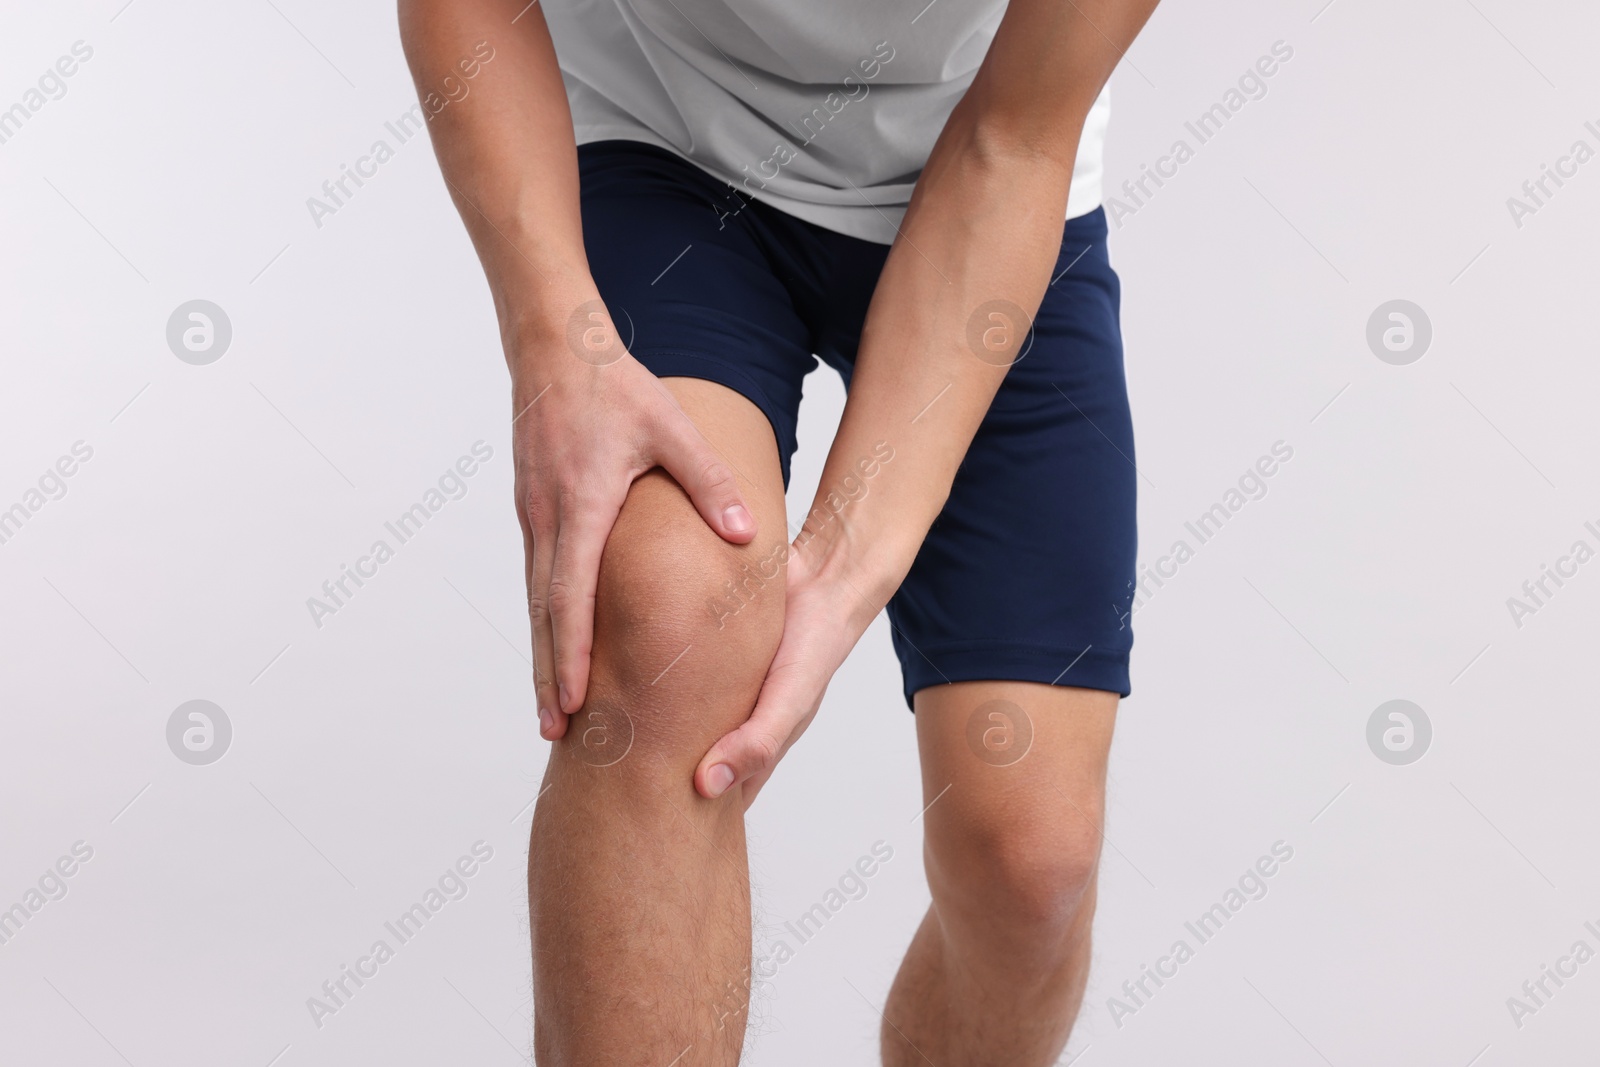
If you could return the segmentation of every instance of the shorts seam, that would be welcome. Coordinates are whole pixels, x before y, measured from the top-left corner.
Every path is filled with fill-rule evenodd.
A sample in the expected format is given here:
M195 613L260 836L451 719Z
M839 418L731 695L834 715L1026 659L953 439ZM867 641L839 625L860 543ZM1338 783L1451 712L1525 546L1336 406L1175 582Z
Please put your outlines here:
M931 657L932 653L956 653L1005 649L1014 649L1020 651L1030 651L1037 650L1050 653L1057 653L1068 647L1060 643L1045 643L1000 639L983 639L969 641L915 646ZM1078 650L1078 654L1089 656L1099 653L1126 656L1131 652L1131 644L1122 647L1085 642L1091 647Z
M934 646L915 650L919 657L914 663L902 658L902 689L908 709L913 710L915 692L963 681L1021 681L1054 686L1098 689L1128 696L1131 648L1118 649L1098 645L1076 652L1058 645L1043 645L1017 641L992 642ZM974 661L974 654L995 652L1000 647L1009 653Z

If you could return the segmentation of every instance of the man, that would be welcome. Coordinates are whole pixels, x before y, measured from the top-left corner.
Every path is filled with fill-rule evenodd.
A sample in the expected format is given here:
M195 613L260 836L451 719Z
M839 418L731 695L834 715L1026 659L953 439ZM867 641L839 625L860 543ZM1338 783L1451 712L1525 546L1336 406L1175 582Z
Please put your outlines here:
M1108 77L1156 0L815 0L401 0L402 35L445 177L487 273L512 374L517 506L525 539L540 734L555 743L533 825L529 869L537 1062L549 1065L737 1064L752 976L744 809L816 712L829 679L879 610L888 606L924 768L926 867L933 900L884 1007L884 1063L1049 1065L1063 1048L1085 984L1107 756L1118 697L1126 694L1134 556L1133 450L1099 176ZM818 355L845 377L850 396L802 532L787 545L784 499L802 379Z

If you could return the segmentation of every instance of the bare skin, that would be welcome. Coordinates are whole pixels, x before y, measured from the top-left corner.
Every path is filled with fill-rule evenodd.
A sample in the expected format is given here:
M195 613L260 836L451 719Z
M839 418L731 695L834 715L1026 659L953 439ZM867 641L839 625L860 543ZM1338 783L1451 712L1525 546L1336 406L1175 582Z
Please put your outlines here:
M778 643L784 590L773 580L720 627L706 603L743 564L771 556L778 543L760 539L747 549L718 544L676 484L658 473L634 483L602 563L591 696L550 759L530 845L529 882L534 927L536 1056L539 1064L678 1063L719 1067L738 1063L750 994L750 905L741 793L708 800L695 792L690 773L711 740L742 720ZM1047 1065L1056 1061L1077 1011L1086 979L1107 759L1118 698L1105 692L1008 682L978 682L924 689L915 700L924 781L925 862L934 901L908 951L884 1011L882 1051L886 1066L934 1063ZM665 379L682 406L737 468L763 479L744 488L764 528L782 528L776 452L764 418L747 400L717 385L692 379ZM975 712L998 739L979 757L968 736Z
M984 62L935 143L872 298L843 418L802 532L757 596L722 626L706 606L725 581L783 548L783 496L771 429L750 401L712 383L655 378L623 349L587 268L572 122L542 8L521 0L400 0L401 35L420 96L456 98L428 122L443 174L486 272L512 380L518 521L523 529L540 735L555 743L530 845L529 891L534 943L536 1060L544 1067L631 1064L729 1065L738 1062L751 945L742 813L815 715L834 672L903 579L1006 372L1003 360L976 357L967 340L971 317L998 299L1017 308L1017 343L1045 293L1059 247L1076 146L1089 108L1156 0L1011 0ZM1082 992L1104 767L1116 697L1013 683L972 683L917 695L926 780L957 782L929 814L926 861L935 904L913 944L885 1014L915 1056L885 1038L885 1062L1048 1064L1064 1042ZM987 685L1026 710L1038 731L1033 752L1000 775L966 746L964 724ZM895 448L895 467L846 516L830 517L826 498L881 441ZM469 95L458 94L468 57L480 57Z
M1109 692L1014 682L968 682L922 690L914 700L923 774L925 862L933 902L911 943L884 1008L881 1047L885 1067L939 1064L1043 1066L1057 1062L1077 1013L1087 980L1108 755L1118 698ZM976 713L991 736L988 761L974 753L967 730Z
M605 550L599 576L594 657L587 702L553 748L534 821L528 866L534 964L536 1058L541 1065L677 1064L716 1067L737 1063L745 1029L751 947L751 918L742 797L736 792L708 801L693 789L692 770L711 743L746 718L780 637L784 592L782 579L767 582L735 616L720 620L708 606L726 582L784 545L781 531L742 547L721 543L674 481L657 471L634 482ZM664 382L732 466L757 480L741 486L762 530L784 531L783 496L775 441L765 418L749 401L718 384L672 377Z

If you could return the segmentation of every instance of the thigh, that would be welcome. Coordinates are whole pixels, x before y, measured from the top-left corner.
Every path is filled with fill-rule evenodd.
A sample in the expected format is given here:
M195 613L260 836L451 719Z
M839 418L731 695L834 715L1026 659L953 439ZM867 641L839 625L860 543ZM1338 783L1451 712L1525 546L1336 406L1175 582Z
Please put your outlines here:
M809 329L795 309L779 262L797 233L757 205L739 201L727 186L670 152L634 142L612 141L582 145L579 150L582 219L589 266L599 291L631 354L658 377L683 377L715 382L743 396L764 415L774 436L783 480L796 445L795 428L803 378L814 365Z
M1136 546L1134 452L1118 322L1119 287L1106 253L1103 212L1068 221L1056 270L1023 355L1009 370L956 475L949 498L889 608L909 702L918 689L958 682L984 680L1030 682L1127 693Z
M916 723L926 804L940 798L929 812L931 827L946 820L930 818L950 798L956 799L947 811L976 813L987 809L1017 822L1027 822L1032 811L1081 808L1084 820L1098 826L1108 758L1119 697L1107 691L1021 682L965 682L921 690L915 697Z

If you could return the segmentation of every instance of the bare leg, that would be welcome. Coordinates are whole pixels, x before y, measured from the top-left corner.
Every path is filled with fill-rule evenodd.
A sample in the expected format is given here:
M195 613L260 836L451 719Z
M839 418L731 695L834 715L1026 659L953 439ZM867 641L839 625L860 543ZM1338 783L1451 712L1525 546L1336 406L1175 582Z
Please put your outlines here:
M746 571L786 542L781 476L772 431L756 407L726 388L696 379L665 379L698 427L739 473L761 532L751 546L729 546L706 526L676 482L657 470L636 481L606 548L601 567L591 682L585 707L553 749L533 823L529 865L529 896L533 940L536 1061L543 1067L723 1067L739 1061L748 1006L751 921L742 801L736 789L715 802L698 797L691 783L695 764L718 737L747 718L781 634L784 578L752 583ZM727 599L729 581L744 581L744 602Z
M891 990L882 1031L882 1061L889 1067L935 1064L968 1067L1045 1067L1056 1062L1078 1011L1087 978L1107 760L1118 697L1112 693L1011 682L971 682L922 690L915 698L925 797L925 861L933 902L915 936Z

